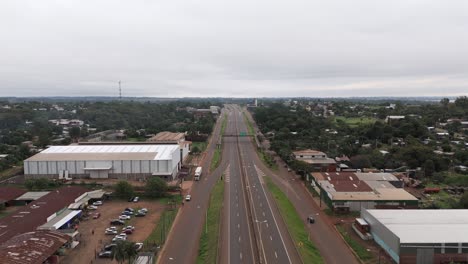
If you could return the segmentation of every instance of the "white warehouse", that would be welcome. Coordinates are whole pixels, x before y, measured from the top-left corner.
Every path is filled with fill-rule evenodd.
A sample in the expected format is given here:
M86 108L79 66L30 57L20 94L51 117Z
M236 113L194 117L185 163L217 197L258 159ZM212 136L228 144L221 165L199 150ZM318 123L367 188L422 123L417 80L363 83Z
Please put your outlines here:
M27 178L38 176L53 178L113 178L138 180L153 176L158 176L170 180L175 179L182 163L183 158L179 144L163 145L144 144L146 145L85 145L53 146L29 158L24 161L24 173Z

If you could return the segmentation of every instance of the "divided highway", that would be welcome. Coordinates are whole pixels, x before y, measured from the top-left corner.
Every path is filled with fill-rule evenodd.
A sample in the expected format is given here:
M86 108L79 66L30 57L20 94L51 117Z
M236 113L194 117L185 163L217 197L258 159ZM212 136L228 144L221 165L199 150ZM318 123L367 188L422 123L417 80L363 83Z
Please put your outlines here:
M225 195L226 207L224 213L224 226L221 238L222 247L220 263L302 263L285 228L281 218L273 208L275 205L270 202L262 180L258 173L257 168L252 155L257 155L249 137L224 137L225 148L229 149L230 176L226 178L227 191ZM228 125L227 134L238 135L242 132L248 132L241 109L237 106L228 105Z

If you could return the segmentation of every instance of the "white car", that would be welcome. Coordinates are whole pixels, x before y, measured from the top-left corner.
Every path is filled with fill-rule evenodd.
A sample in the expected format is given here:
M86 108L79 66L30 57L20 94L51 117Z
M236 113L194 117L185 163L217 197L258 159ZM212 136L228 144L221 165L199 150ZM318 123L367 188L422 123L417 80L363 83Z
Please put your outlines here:
M127 238L126 236L119 235L115 236L112 240L112 242L116 242L117 241L122 240L122 241L127 239Z
M99 208L97 206L91 205L87 207L89 211L90 210L96 210Z
M186 194L185 200L187 201L191 201L191 196L189 193L187 196Z
M122 229L131 229L133 232L135 229L135 227L133 226L127 226Z
M105 232L106 235L117 235L118 231L117 233L117 230L110 229L106 229Z
M103 205L103 202L101 201L97 201L95 202L91 205L98 206Z
M134 244L135 248L136 251L140 251L142 249L143 245L143 243L138 242Z
M127 215L120 215L119 218L121 220L127 220L131 219L131 216Z

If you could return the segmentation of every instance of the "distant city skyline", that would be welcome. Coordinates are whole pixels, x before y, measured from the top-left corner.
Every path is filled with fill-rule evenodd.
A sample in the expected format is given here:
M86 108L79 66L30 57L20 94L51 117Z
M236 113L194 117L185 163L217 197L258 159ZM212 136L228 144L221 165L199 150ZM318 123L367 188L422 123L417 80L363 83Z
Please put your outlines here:
M369 0L345 1L251 1L177 0L164 2L156 1L49 1L23 1L7 0L0 3L0 31L2 38L0 45L0 97L65 96L119 96L118 80L122 80L122 97L316 97L435 96L439 97L468 95L468 16L468 1L419 0L411 1L400 0L379 2Z

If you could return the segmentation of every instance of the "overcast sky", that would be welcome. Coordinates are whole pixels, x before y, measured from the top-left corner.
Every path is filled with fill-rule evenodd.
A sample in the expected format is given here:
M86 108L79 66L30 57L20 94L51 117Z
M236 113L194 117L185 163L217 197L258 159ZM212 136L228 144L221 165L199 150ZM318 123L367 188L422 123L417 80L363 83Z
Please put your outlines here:
M155 96L170 97L189 96L204 97L221 96L238 97L309 96L313 97L358 96L455 96L468 94L468 0L442 0L341 1L209 0L79 0L75 1L59 0L1 0L0 5L0 96L118 96L118 80L122 80L123 96Z

